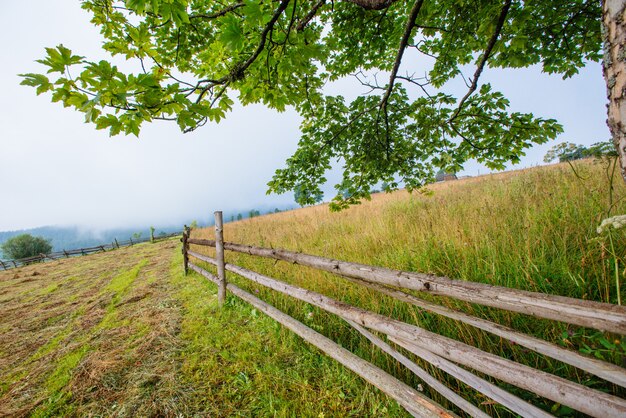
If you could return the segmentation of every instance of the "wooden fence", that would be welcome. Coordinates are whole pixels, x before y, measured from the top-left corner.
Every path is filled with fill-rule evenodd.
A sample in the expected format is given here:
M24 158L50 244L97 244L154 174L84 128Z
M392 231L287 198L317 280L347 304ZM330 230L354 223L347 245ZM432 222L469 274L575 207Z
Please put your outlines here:
M129 240L121 241L115 239L112 243L91 247L59 251L46 254L41 254L31 257L19 259L5 260L0 260L0 269L5 270L35 263L49 261L64 258L87 255L133 245L150 241L155 242L173 237L180 236L179 232L169 234L156 237L149 237L141 239L135 239L129 238Z
M268 315L393 398L414 416L431 416L446 417L455 415L418 391L343 348L331 340L258 298L227 281L226 271L232 272L255 283L312 305L339 316L374 344L405 366L444 397L471 416L484 417L486 413L450 389L399 351L400 347L468 385L522 417L545 417L551 415L475 374L472 370L526 390L586 414L597 417L626 417L626 400L484 351L461 342L391 318L350 305L319 293L295 286L235 265L224 263L224 250L284 261L329 272L430 312L468 324L518 344L528 349L568 364L622 387L626 387L626 369L517 331L511 328L428 301L403 291L409 289L585 327L626 335L626 307L458 280L431 275L394 270L277 249L256 247L223 241L222 212L215 212L215 240L193 239L187 227L183 233L183 256L185 274L191 269L218 285L219 305L224 303L227 290ZM217 266L217 277L190 261L190 257ZM212 258L194 251L190 245L214 247L216 256ZM370 331L385 335L393 346Z

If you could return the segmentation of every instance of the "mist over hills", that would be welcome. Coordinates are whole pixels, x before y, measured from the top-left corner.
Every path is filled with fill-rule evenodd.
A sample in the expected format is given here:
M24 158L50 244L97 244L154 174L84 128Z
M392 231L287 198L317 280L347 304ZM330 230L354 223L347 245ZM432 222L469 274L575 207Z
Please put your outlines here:
M116 239L120 240L127 240L132 237L140 237L144 238L150 236L150 227L126 228L120 228L105 230L87 229L83 227L73 226L66 227L56 226L46 226L35 228L0 232L0 244L13 237L22 234L28 234L49 239L53 247L53 251L57 251L88 247L110 243ZM169 227L157 227L155 231L155 236L164 233L168 234L183 229L180 227L171 226Z
M58 251L89 247L111 243L116 239L120 241L132 238L145 238L150 236L150 224L141 226L112 228L104 228L77 226L48 226L8 231L0 231L0 245L12 237L22 234L29 234L50 240L54 251ZM288 207L272 208L263 205L257 209L224 212L224 222L237 221L240 215L242 219L256 216L260 216L264 214L293 209L295 204ZM189 225L195 222L198 227L203 227L213 225L213 219L205 219L201 220L189 220L180 224L162 225L155 225L155 236L182 231L184 224ZM0 258L4 258L1 249Z

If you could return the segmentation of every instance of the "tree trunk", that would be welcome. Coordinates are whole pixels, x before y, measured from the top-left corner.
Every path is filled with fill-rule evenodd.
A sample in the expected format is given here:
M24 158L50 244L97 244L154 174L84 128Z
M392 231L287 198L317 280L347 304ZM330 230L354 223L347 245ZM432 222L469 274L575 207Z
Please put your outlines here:
M602 17L604 50L603 72L607 87L608 103L607 107L608 113L607 124L610 130L614 144L619 155L622 177L626 182L626 0L604 0L603 5Z

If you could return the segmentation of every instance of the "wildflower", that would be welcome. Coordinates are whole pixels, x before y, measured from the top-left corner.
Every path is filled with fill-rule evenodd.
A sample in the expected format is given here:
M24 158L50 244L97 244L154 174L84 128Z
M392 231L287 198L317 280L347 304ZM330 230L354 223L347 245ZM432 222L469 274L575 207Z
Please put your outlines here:
M612 227L617 230L626 227L626 215L617 215L603 220L600 225L597 229L597 233L600 234Z
M313 317L313 312L309 312L307 315L308 320L309 319L312 319Z

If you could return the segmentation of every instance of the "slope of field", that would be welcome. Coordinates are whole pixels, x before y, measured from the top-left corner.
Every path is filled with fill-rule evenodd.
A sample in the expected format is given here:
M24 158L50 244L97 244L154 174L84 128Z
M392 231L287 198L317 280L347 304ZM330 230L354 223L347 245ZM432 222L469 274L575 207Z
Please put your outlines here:
M100 254L30 266L0 273L0 416L165 416L325 416L381 416L389 413L402 416L403 412L397 405L328 358L305 345L300 339L241 302L231 299L225 311L217 308L215 288L197 275L182 275L182 259L179 241L171 240L154 244L148 243Z
M387 397L262 314L232 296L223 310L217 307L215 286L196 274L183 275L179 241L169 240L73 259L62 260L0 272L0 416L406 416L405 412ZM287 249L399 269L434 273L456 278L615 303L624 277L626 242L623 230L597 235L596 227L609 214L626 213L625 188L618 178L611 194L610 171L603 164L587 161L576 164L577 176L567 164L434 185L429 194L376 194L372 201L340 213L330 213L325 205L226 224L225 240ZM363 289L332 275L285 263L228 253L227 261L429 329L599 389L625 396L613 385L475 329L420 310ZM438 395L337 318L229 274L229 279L356 353L445 404ZM478 315L615 363L623 362L626 344L618 337L473 305L430 297L434 301ZM462 384L433 369L450 386L494 416L509 416L509 412ZM501 386L558 415L571 415L570 409L506 385ZM213 237L211 228L191 232L194 237Z
M613 303L624 299L626 237L624 230L596 233L601 220L611 215L626 213L625 188L622 180L606 162L587 160L575 163L573 167L563 164L437 184L424 194L400 192L374 195L372 201L339 213L330 213L325 205L225 225L225 241L293 250L338 259L411 271L416 271L534 291ZM426 312L366 290L333 275L300 266L238 254L228 253L227 261L385 315L418 325L494 353L612 393L618 393L620 389L592 376L471 327ZM620 364L624 361L626 345L619 337L448 299L425 296L433 301L483 317L575 350ZM305 323L314 323L321 332L407 382L420 383L340 320L309 306L252 285L247 281L231 277L239 285L260 292L261 297ZM433 371L460 393L484 406L491 415L508 414L471 389L440 372ZM507 389L554 413L569 414L570 409L506 385ZM194 232L191 236L212 238L211 228ZM195 250L211 254L205 247ZM429 394L444 404L436 393Z

